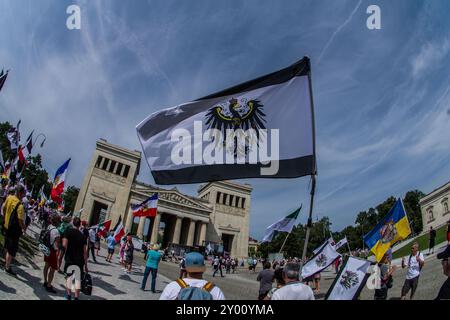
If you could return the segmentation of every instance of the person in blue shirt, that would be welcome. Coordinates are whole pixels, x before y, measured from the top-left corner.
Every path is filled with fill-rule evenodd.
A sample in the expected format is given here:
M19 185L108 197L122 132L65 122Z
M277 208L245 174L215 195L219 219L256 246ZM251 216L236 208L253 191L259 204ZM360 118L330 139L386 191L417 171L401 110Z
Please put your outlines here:
M146 268L145 268L143 280L141 287L141 290L145 290L147 280L150 273L152 274L151 291L156 294L156 281L158 266L161 259L161 255L158 250L158 246L153 244L147 254Z
M106 240L108 248L108 253L106 259L107 262L111 262L112 257L114 253L114 250L116 243L115 239L113 235L113 232L110 232L110 233Z

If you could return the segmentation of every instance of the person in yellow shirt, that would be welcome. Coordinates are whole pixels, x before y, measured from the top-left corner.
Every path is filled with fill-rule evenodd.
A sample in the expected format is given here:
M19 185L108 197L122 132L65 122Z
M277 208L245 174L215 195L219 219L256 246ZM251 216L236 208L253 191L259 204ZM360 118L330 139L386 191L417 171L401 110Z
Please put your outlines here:
M6 251L5 266L5 271L13 276L15 273L11 269L11 264L13 259L16 255L19 245L19 240L25 228L25 216L24 207L21 201L25 194L25 190L22 185L17 186L15 195L9 195L6 199L3 205L4 226L5 234L5 247Z

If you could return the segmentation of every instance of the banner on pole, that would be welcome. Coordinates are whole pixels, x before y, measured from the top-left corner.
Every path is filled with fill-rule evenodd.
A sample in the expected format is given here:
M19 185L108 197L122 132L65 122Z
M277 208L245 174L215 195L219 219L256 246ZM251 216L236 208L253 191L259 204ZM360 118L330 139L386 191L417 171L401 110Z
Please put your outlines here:
M371 266L371 262L367 260L355 258L350 256L347 256L341 269L326 295L324 300L356 300L367 281L369 268Z

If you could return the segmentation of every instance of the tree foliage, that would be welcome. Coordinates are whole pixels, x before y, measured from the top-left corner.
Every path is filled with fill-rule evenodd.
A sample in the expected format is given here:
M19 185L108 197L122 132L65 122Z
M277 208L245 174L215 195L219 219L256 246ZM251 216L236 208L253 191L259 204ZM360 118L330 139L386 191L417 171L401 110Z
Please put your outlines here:
M66 213L73 212L75 207L76 202L79 192L79 188L78 188L74 186L69 186L65 192L63 193L62 197L64 201L65 206L64 207L64 212Z
M49 179L48 172L42 167L42 157L39 153L27 159L28 164L23 168L22 176L29 191L32 192L32 197L38 200L41 187L44 186L44 192L46 197L49 198L52 186L52 183ZM10 149L10 144L7 135L8 131L13 127L9 122L0 123L0 149L3 155L4 161L12 160L17 156ZM78 196L79 190L76 186L69 186L63 194L62 197L65 203L65 211L66 213L74 210L76 200ZM49 206L54 209L57 209L57 204L54 203Z
M389 212L397 200L395 197L391 196L374 208L370 208L366 211L362 211L357 214L354 224L347 226L340 231L331 233L335 242L347 236L348 243L351 250L361 249L365 247L363 240L364 236L374 228ZM418 190L407 191L403 201L405 208L412 230L412 235L420 233L423 227L419 201L425 194ZM296 225L287 240L283 250L285 257L301 257L306 236L306 226L300 225ZM328 217L324 217L312 225L307 251L307 256L311 255L313 250L321 245L330 235L330 229L331 223ZM262 243L259 249L264 257L267 257L268 253L274 253L279 251L286 237L287 233L280 233L275 236L271 243ZM346 246L340 249L343 253L349 249Z

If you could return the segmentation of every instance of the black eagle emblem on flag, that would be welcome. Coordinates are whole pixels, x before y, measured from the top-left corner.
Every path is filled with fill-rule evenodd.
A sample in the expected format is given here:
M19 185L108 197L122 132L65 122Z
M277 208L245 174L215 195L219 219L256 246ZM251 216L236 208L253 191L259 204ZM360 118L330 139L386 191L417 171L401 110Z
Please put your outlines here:
M208 110L205 116L206 118L205 123L209 129L216 129L220 131L223 137L226 137L226 129L231 129L236 130L240 129L246 131L250 129L255 130L252 134L246 136L244 145L238 142L233 144L232 150L227 150L227 152L234 153L235 156L243 156L249 153L249 146L257 144L260 137L259 129L266 129L265 120L266 115L263 110L263 105L260 100L243 98L239 99L233 98L227 102L216 105ZM238 139L242 137L242 132L238 131L236 135ZM212 137L214 142L216 137ZM225 146L225 138L224 140L223 146Z
M340 282L341 285L347 290L355 286L359 283L359 279L357 273L347 270L342 276Z
M315 260L317 266L320 267L325 267L327 262L327 258L325 254L321 253Z

